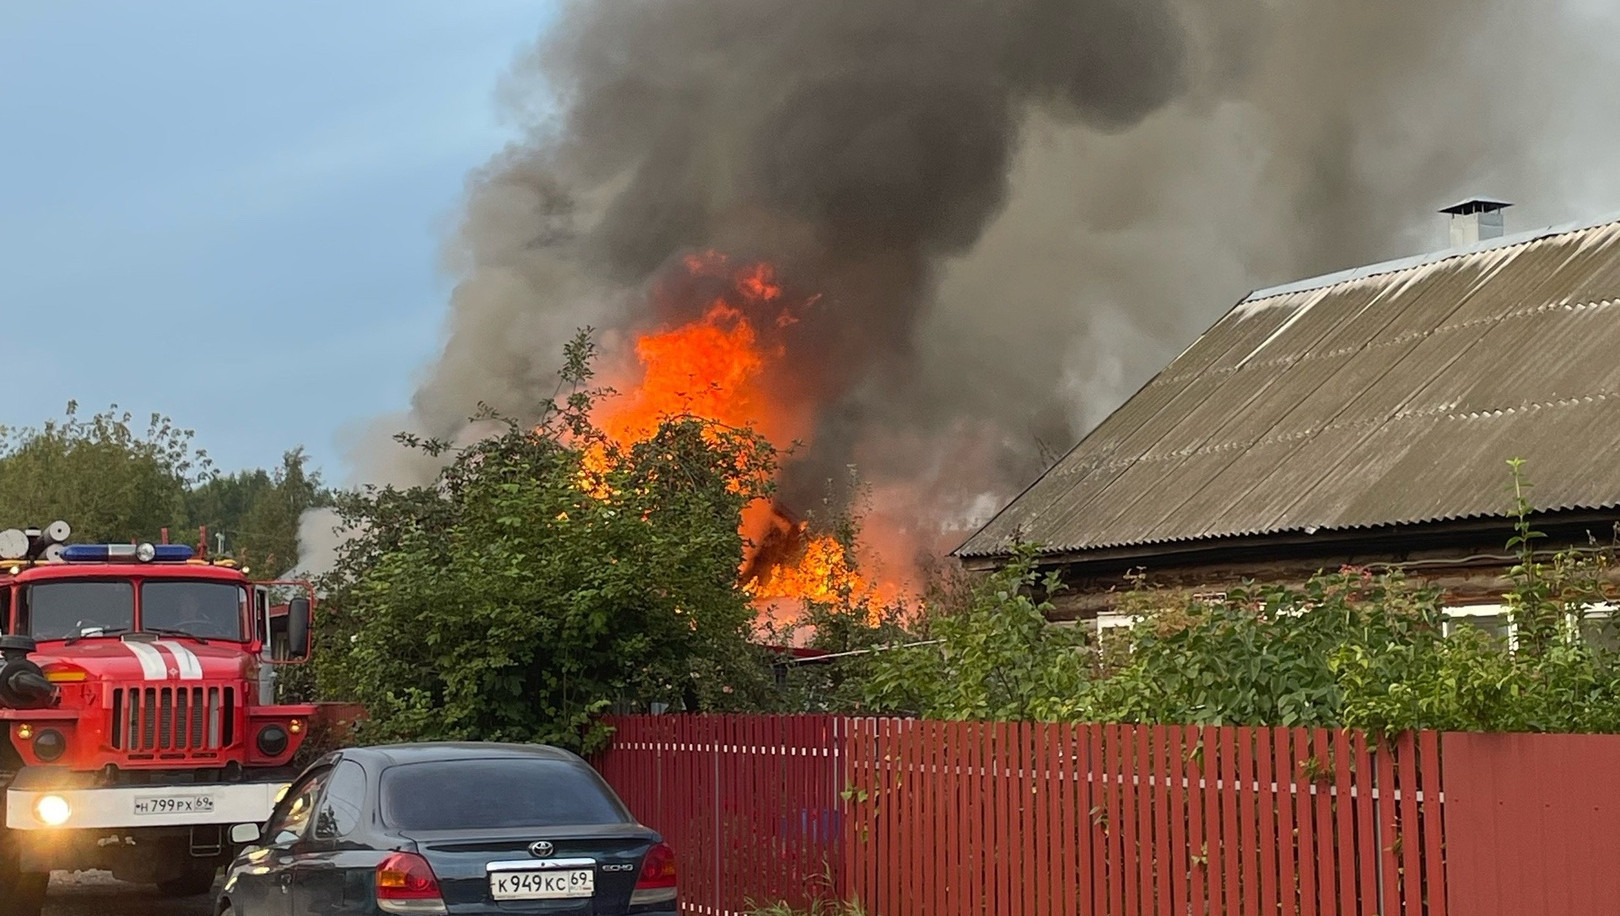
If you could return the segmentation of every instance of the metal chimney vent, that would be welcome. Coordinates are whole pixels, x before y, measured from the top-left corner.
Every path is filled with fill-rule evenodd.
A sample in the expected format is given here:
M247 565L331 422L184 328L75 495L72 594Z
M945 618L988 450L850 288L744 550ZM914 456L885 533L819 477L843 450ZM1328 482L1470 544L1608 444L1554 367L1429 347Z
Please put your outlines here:
M1450 215L1450 247L1463 247L1482 241L1501 237L1504 233L1503 210L1512 205L1508 202L1476 196L1441 209L1439 212Z

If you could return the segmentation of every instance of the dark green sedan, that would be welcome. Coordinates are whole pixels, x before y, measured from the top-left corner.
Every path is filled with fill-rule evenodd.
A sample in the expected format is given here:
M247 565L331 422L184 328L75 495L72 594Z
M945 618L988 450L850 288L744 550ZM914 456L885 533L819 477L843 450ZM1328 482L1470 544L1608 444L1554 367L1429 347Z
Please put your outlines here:
M286 791L266 824L236 826L232 839L247 845L229 867L216 912L238 916L300 916L304 914L544 914L551 916L674 916L678 895L674 855L656 832L637 823L613 791L585 761L567 751L545 746L468 743L437 743L349 749L329 754L308 768Z

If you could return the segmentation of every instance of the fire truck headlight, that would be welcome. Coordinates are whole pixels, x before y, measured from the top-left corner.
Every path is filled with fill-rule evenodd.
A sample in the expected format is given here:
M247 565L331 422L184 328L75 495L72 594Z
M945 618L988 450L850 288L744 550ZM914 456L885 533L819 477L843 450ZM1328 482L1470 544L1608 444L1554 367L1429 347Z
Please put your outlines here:
M257 747L261 754L268 757L277 757L287 749L289 742L289 735L286 729L279 725L273 724L266 726L259 731L256 741Z
M66 799L58 795L45 795L34 804L35 814L39 821L48 826L54 827L64 825L71 816L71 806Z
M60 758L65 752L67 748L67 742L65 737L61 732L54 729L43 729L33 739L33 752L42 762L52 762Z

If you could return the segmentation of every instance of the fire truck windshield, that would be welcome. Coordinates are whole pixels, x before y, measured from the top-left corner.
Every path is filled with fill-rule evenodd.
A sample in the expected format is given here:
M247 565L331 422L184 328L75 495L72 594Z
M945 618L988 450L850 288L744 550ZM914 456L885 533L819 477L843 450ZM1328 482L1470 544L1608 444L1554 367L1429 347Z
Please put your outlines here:
M235 641L243 640L243 627L248 611L248 591L238 585L221 582L170 580L148 580L141 586L141 627L153 631Z
M133 582L103 580L37 583L29 587L25 604L25 631L38 640L73 639L118 635L139 629L166 635L241 641L247 616L248 591L239 585L225 582L173 580L150 580L141 584L139 626L136 620Z
M35 584L29 588L25 605L27 621L24 631L38 640L60 639L106 631L125 632L133 625L134 607L134 591L132 583L125 581L74 581Z

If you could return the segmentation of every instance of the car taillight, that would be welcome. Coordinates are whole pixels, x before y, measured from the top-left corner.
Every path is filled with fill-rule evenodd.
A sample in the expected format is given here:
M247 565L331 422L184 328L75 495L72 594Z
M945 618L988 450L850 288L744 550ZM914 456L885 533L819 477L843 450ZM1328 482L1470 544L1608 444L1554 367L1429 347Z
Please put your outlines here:
M400 914L446 914L446 910L437 879L429 863L421 856L411 853L396 852L391 854L376 867L375 882L378 905L384 912Z
M636 906L675 901L677 894L677 871L675 857L671 848L666 843L658 843L649 850L644 859L640 875L631 899L631 905Z

